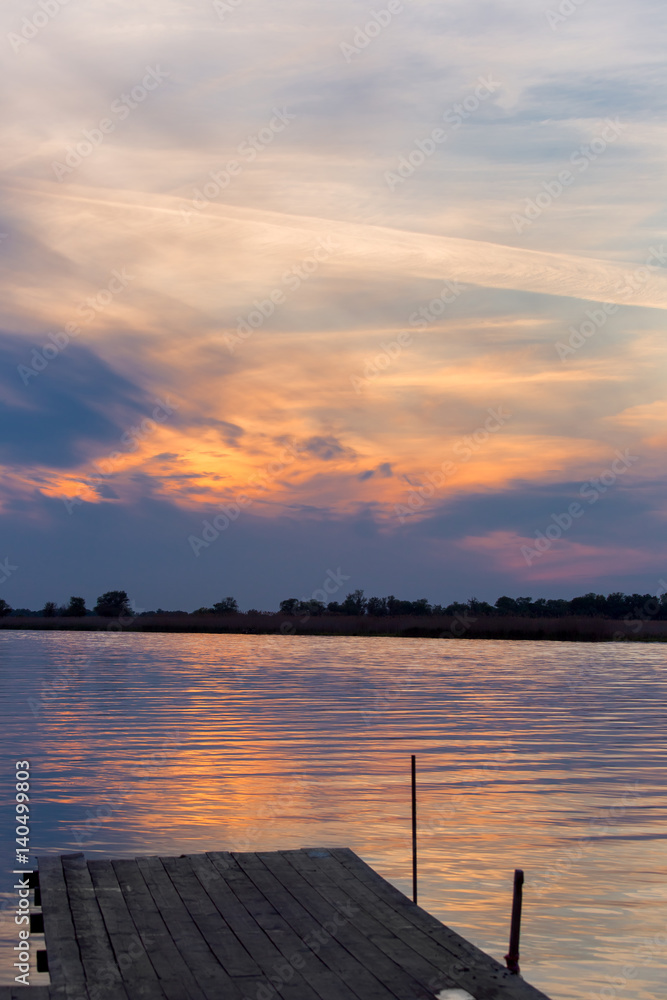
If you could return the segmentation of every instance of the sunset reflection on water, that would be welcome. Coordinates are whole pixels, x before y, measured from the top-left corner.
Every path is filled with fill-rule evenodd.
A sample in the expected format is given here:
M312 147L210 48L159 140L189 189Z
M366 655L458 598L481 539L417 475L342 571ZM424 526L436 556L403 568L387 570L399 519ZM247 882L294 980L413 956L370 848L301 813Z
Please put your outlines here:
M410 753L418 755L419 904L500 960L507 949L513 869L526 870L521 968L527 979L557 1000L590 998L658 1000L667 957L665 868L664 721L664 651L660 646L407 639L2 632L0 650L5 678L5 760L30 758L33 777L31 847L33 854L82 850L90 857L177 854L210 850L254 851L313 846L347 846L410 895ZM10 916L3 912L2 981L11 980ZM12 856L10 813L5 813L5 861ZM2 900L11 900L7 863Z

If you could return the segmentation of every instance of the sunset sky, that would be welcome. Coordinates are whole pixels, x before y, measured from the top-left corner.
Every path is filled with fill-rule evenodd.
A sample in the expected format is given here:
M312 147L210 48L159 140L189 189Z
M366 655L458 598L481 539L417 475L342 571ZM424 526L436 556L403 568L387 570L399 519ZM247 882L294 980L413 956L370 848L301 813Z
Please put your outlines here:
M1 160L2 402L0 596L16 608L83 595L90 607L104 590L125 588L137 608L193 609L234 594L242 608L273 609L287 596L306 598L336 576L339 600L351 589L436 602L521 595L570 597L590 590L656 592L667 575L665 519L667 249L664 4L607 2L379 0L374 5L348 0L113 0L10 0L1 13L6 93Z

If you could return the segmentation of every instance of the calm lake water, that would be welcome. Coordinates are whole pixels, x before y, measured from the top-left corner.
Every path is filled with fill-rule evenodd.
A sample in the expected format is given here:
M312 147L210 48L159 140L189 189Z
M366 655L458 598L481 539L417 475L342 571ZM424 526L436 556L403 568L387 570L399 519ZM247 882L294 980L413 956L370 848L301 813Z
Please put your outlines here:
M420 905L501 961L507 949L513 869L526 869L521 954L522 974L556 1000L664 1000L667 959L667 822L664 646L370 638L7 632L0 634L4 755L1 983L13 980L12 948L16 941L12 908L13 812L5 805L13 790L15 760L29 759L32 773L31 854L83 851L92 858L225 850L250 851L316 846L348 846L410 896L410 753L417 754L419 802ZM48 981L33 972L31 983Z

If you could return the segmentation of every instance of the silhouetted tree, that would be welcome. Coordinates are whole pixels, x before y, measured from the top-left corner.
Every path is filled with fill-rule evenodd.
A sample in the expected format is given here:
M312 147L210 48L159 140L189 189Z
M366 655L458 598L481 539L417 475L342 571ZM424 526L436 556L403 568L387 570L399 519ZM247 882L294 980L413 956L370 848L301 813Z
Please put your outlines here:
M395 615L399 613L399 609L401 602L393 595L389 595L386 599L387 610L389 615Z
M280 613L287 615L292 615L296 614L299 606L299 600L296 598L289 598L280 602Z
M425 598L412 601L412 614L419 615L430 615L432 610L431 606Z
M570 601L563 599L550 599L545 601L544 607L547 617L563 617L571 614Z
M444 614L449 615L463 614L469 611L468 605L461 602L453 602L444 608Z
M3 599L0 599L0 617L4 617L9 615L12 610L11 606Z
M132 614L127 593L124 591L109 591L98 597L94 610L95 614L103 617L114 618Z
M573 598L570 603L571 614L575 615L592 616L603 616L606 609L606 598L602 595L598 595L592 592L585 595Z
M518 614L518 608L516 600L507 596L501 596L495 603L496 612L502 615L514 615Z
M64 616L76 617L86 616L85 598L72 596L70 599L69 604L63 611Z
M41 613L43 617L53 617L56 615L57 607L55 602L50 601L45 604L43 608Z
M301 614L305 614L313 616L317 616L322 614L326 611L326 607L323 602L313 599L306 601L298 601L298 612Z
M493 615L495 611L494 607L485 601L481 601L474 597L471 597L468 601L466 606L471 615L478 617L481 616Z
M631 609L631 603L623 592L612 592L607 596L606 601L605 610L608 615L613 618L622 618L624 614L628 613Z
M627 596L627 611L622 617L629 620L647 620L652 618L661 609L661 600L649 594L633 594Z
M358 589L347 595L341 605L344 613L351 615L364 615L367 603L365 599L363 590Z
M388 615L387 598L370 597L367 602L367 611L369 615L377 616L378 617Z
M239 609L238 604L235 598L228 596L220 602L214 604L212 609L215 614L223 614L238 613Z
M430 607L424 598L416 602L397 599L394 595L390 595L385 599L389 615L430 614Z

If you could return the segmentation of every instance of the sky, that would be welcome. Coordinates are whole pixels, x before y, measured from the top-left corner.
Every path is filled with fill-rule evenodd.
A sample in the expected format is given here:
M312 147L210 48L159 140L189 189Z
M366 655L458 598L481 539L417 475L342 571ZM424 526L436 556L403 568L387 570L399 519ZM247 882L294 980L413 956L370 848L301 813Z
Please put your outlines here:
M243 609L272 610L285 597L307 598L326 587L334 601L354 589L440 603L512 595L571 597L591 590L657 593L667 573L665 514L667 240L664 195L665 121L664 5L654 2L427 0L284 0L130 0L10 0L0 13L5 83L0 154L0 404L2 408L0 598L23 608L124 588L137 609L194 609L233 594Z

